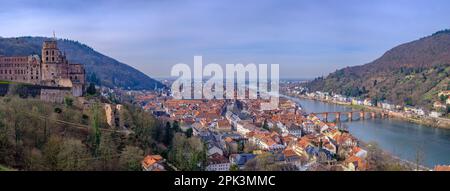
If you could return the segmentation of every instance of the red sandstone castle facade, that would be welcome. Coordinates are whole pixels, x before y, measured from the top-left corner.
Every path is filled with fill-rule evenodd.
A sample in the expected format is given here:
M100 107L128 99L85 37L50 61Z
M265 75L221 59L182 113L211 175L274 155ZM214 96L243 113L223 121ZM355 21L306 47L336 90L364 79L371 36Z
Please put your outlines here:
M77 64L69 63L65 55L58 49L56 40L48 40L43 43L42 52L42 56L35 55L25 56L14 56L8 57L0 55L0 80L19 82L45 86L58 87L70 87L72 91L72 96L82 96L85 83L85 70L83 64Z

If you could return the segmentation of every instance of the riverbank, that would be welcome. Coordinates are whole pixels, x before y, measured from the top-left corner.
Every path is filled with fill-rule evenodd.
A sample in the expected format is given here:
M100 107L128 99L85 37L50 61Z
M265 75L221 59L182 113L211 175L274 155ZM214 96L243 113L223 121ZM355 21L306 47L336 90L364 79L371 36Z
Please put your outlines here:
M375 143L367 143L359 140L359 144L361 148L365 149L368 153L369 171L418 171L416 170L423 171L431 171L432 169L423 165L403 159L397 156L382 149Z
M389 116L392 117L405 121L413 123L430 127L437 128L450 129L450 119L442 118L436 118L425 116L420 117L408 114L400 113L402 112L397 112L389 111ZM377 107L358 105L353 105L349 103L330 100L326 100L322 99L314 98L309 97L300 95L289 95L287 96L291 96L299 98L312 100L324 102L326 103L339 105L349 107L358 110L363 110L377 112L383 112L383 109Z

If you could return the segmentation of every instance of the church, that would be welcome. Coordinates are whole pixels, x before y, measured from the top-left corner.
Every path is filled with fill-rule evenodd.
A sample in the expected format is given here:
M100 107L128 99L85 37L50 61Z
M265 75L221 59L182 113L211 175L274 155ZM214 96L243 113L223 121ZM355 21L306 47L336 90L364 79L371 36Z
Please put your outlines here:
M48 87L54 91L61 89L70 90L72 95L78 97L83 95L85 84L86 83L84 66L81 64L70 63L67 59L65 54L58 49L56 38L44 42L42 47L41 56L37 55L21 56L0 56L0 80L18 82Z

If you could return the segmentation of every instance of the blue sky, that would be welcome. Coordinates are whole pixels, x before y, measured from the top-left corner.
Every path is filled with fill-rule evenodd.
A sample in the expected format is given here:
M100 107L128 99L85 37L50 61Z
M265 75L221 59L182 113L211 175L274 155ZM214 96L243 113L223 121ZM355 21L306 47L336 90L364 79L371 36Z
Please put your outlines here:
M280 64L281 77L310 78L327 74L343 67L362 64L372 61L394 46L429 35L441 29L450 28L450 1L442 0L309 0L224 0L220 1L200 0L157 0L153 1L87 0L39 0L35 1L21 0L0 0L2 7L0 11L0 36L5 37L28 36L51 36L54 29L58 38L67 38L83 42L98 51L134 67L153 77L169 76L171 67L178 63L192 64L194 55L202 55L206 64L212 62L220 64L252 63L261 64Z

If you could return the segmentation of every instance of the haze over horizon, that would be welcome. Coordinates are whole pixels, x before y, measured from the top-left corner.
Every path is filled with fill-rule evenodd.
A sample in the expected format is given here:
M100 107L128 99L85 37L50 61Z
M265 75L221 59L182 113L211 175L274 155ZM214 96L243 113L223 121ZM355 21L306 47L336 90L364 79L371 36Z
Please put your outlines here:
M1 37L34 36L51 36L54 30L57 37L79 41L104 54L136 68L152 77L169 77L171 67L180 62L192 65L194 55L203 55L204 65L212 62L220 64L252 63L259 64L280 64L280 78L312 78L324 75L343 67L364 64L374 60L390 49L400 44L412 41L450 27L450 2L442 0L431 1L419 0L408 1L404 0L393 1L383 0L365 2L353 0L343 2L330 0L321 2L301 1L252 0L244 2L238 1L215 2L190 0L186 1L105 1L70 0L66 1L46 0L39 1L19 0L2 2L2 7L8 7L0 12Z

